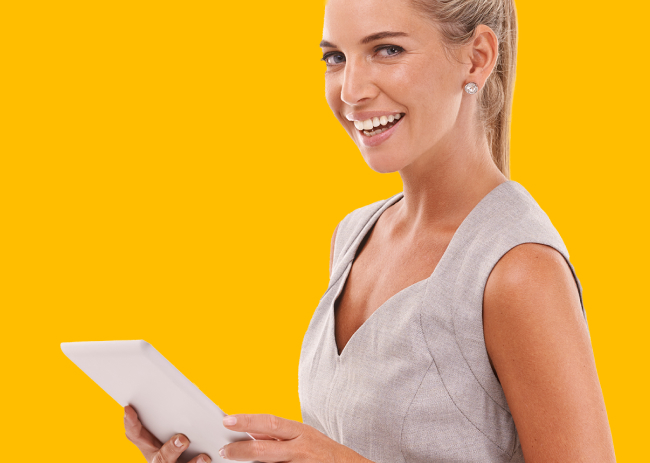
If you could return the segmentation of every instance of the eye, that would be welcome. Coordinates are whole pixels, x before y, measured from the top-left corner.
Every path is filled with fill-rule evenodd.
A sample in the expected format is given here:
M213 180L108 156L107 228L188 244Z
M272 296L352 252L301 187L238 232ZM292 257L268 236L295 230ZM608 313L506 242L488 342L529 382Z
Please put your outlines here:
M345 57L342 53L336 52L331 52L323 55L323 57L321 60L325 62L327 66L331 66L343 63L345 62Z
M404 49L398 46L392 45L389 45L378 48L376 51L377 52L385 51L386 52L384 56L393 56L398 55L404 51Z

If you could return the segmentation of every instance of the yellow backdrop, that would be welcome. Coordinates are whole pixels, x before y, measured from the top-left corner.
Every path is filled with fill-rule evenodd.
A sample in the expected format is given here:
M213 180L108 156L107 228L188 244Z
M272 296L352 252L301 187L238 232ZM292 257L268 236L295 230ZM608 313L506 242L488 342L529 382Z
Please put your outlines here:
M3 460L46 459L51 462L143 462L140 452L124 437L121 408L63 355L60 342L145 338L228 413L269 413L300 421L296 370L303 334L327 284L330 240L335 226L348 212L401 191L400 175L374 173L330 112L324 97L324 63L320 63L323 1L164 2L142 1L5 2L2 17L1 217L3 400ZM517 0L521 34L512 129L511 178L522 184L545 210L564 239L582 285L593 345L619 462L645 460L648 363L647 239L648 185L646 20L650 12L647 2Z

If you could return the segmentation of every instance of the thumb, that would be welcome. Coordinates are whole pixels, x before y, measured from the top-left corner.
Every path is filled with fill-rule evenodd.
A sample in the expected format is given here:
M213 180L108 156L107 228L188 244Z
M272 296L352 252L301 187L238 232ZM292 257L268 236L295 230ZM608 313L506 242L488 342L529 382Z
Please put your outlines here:
M170 439L159 449L158 454L154 457L153 461L157 463L176 463L179 456L189 447L189 439L185 436L181 434L177 434Z

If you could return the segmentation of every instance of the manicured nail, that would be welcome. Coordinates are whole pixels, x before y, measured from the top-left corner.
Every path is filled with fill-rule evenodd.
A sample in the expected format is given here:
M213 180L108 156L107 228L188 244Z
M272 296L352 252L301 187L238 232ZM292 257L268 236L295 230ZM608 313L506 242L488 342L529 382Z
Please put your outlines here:
M175 441L174 439L174 443L178 448L179 446L179 448L183 446L183 444L180 439L180 437L176 437Z
M224 449L223 447L219 449L219 453L220 457L225 458L224 453Z
M223 418L223 424L226 425L233 425L237 423L237 418L233 416L227 416Z

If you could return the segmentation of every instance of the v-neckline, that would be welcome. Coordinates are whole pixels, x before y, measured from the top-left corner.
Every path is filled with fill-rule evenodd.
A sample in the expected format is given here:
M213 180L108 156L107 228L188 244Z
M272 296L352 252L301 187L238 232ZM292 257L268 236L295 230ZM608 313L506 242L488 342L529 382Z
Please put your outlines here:
M390 207L403 198L403 192L400 192L387 200L375 213L371 219L364 225L365 233L362 231L355 239L356 243L349 251L351 257L347 264L339 283L338 289L330 306L332 318L332 327L331 334L333 342L335 355L339 361L347 350L350 344L360 331L362 331L375 316L381 310L399 295L403 293L416 285L425 283L429 280L430 276L411 285L399 291L390 297L375 310L354 332L348 340L340 353L336 340L336 321L335 306L347 282L353 264L356 260L358 251L361 244L366 238L374 227L382 214Z
M355 239L355 243L348 249L347 253L351 256L339 281L336 293L329 307L332 323L332 328L330 334L333 346L334 355L339 362L348 350L351 342L358 337L358 333L362 331L376 316L386 306L399 295L413 288L418 285L424 284L428 286L429 282L433 279L441 265L448 257L453 243L459 240L460 232L464 229L463 225L467 223L469 217L475 214L481 204L486 203L486 198L495 192L501 186L505 184L516 183L512 180L508 180L496 186L481 199L467 215L455 231L440 259L432 272L427 278L420 280L401 290L394 294L383 303L357 328L348 340L340 353L336 340L336 322L335 305L343 290L351 272L351 267L356 259L359 246L374 227L382 214L391 206L403 198L403 192L398 193L392 197L387 199L385 203L376 211L368 222L364 226L364 230Z

